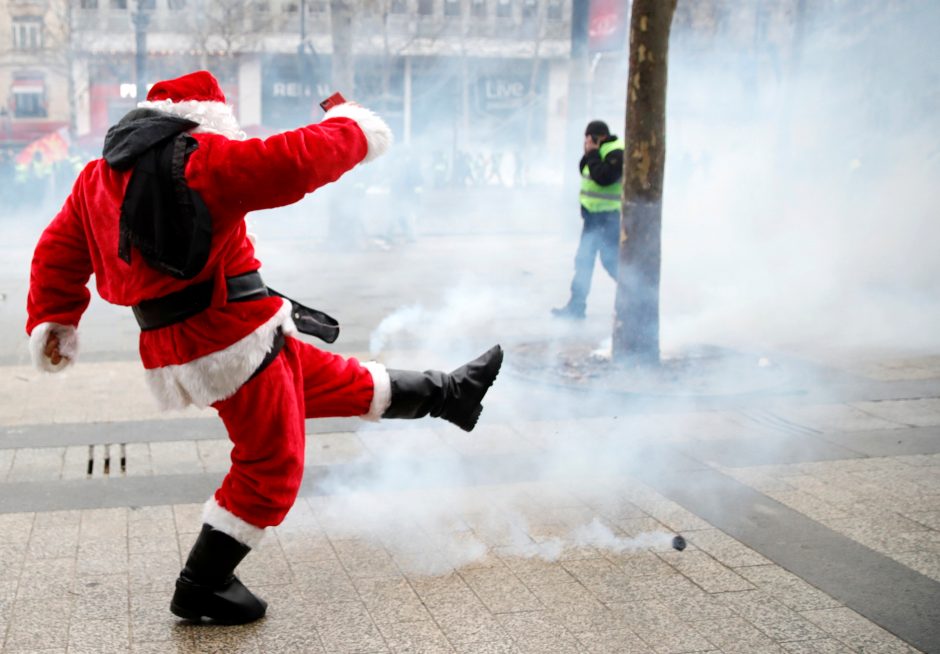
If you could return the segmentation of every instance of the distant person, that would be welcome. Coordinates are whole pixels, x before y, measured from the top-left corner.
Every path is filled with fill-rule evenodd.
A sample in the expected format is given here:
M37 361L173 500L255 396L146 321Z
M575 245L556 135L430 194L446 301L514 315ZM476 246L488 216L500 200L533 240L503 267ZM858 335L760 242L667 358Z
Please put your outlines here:
M393 166L390 176L391 186L390 210L391 214L388 225L387 236L389 240L393 242L397 240L407 243L415 242L415 225L423 183L423 178L419 161L407 145L401 149L399 156L390 162Z
M15 178L14 155L11 150L0 148L0 200L7 209L12 204L16 196L15 190Z
M624 158L624 141L611 133L606 123L596 120L589 122L585 130L584 153L579 164L581 175L580 202L583 225L578 248L575 257L575 273L571 285L571 296L566 306L551 309L554 316L567 319L584 319L587 299L590 289L595 260L598 255L605 270L616 280L619 252L620 215L622 187L621 181Z
M338 332L326 316L290 301L265 287L245 223L245 213L292 204L388 149L391 134L384 120L353 102L332 107L321 121L263 139L246 139L214 76L204 70L153 85L146 99L107 132L102 157L85 166L60 212L42 233L33 256L27 304L27 328L34 364L52 373L72 364L78 353L77 325L90 301L89 278L93 273L100 297L114 304L132 307L141 329L139 348L148 384L162 408L214 407L232 440L231 469L203 508L202 527L176 583L170 610L186 620L241 624L263 617L267 606L234 576L235 567L261 540L267 527L280 524L296 500L304 470L305 418L356 416L366 419L440 417L469 432L477 424L483 398L500 369L503 354L498 345L454 372L393 370L326 352L296 337L300 329L332 342Z

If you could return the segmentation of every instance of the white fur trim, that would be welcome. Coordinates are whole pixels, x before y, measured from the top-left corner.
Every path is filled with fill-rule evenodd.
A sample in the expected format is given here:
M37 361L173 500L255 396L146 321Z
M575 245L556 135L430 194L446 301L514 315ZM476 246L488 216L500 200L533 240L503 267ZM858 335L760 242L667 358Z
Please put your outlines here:
M152 109L182 117L199 123L199 127L193 128L193 133L212 133L219 134L233 140L244 140L248 137L245 132L241 130L231 107L221 102L188 100L180 102L174 102L170 100L160 100L158 101L146 101L138 103L138 108Z
M224 349L183 364L146 370L146 380L162 409L179 409L191 404L201 407L206 407L217 401L230 397L249 379L271 349L275 331L281 326L286 336L297 332L291 317L291 305L286 300L275 315L249 335Z
M385 366L377 362L369 361L362 364L370 373L373 379L374 389L373 397L370 405L369 412L361 417L363 420L374 421L378 421L391 404L391 391L390 378Z
M76 327L68 325L62 325L57 323L45 322L37 325L31 332L29 345L31 357L33 364L38 370L46 372L58 372L65 369L77 359L79 348L78 336ZM44 351L47 340L50 333L55 333L59 339L59 351L63 358L58 364L52 364L51 359L45 355Z
M368 147L367 153L362 162L368 162L385 153L392 143L393 138L391 130L384 120L370 110L354 103L347 102L332 108L325 114L324 120L339 117L346 117L355 121L365 136Z
M257 548L264 536L265 529L250 524L219 505L216 499L212 497L204 505L202 516L203 522L224 533L252 549Z

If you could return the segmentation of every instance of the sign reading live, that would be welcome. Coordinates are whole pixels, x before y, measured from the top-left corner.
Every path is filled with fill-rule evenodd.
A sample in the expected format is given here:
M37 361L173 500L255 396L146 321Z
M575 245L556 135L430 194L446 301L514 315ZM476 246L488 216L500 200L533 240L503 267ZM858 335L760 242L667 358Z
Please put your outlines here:
M624 51L626 44L627 25L629 20L629 8L631 4L629 0L590 0L588 31L588 49L592 52L617 52Z
M476 99L477 109L483 113L501 113L515 111L523 108L527 102L530 83L529 79L522 75L502 74L498 75L484 75L478 79L476 91Z

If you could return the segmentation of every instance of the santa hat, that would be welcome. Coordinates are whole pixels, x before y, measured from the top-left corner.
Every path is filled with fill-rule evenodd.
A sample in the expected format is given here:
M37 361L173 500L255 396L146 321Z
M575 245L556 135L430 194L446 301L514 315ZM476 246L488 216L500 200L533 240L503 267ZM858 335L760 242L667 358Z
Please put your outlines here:
M217 133L232 139L243 139L247 137L240 128L231 107L226 104L225 96L216 78L207 71L197 71L171 80L161 81L153 85L148 93L146 101L138 103L138 107L152 109L182 117L200 124L192 131Z
M192 101L225 103L226 99L216 78L207 71L197 71L172 80L162 81L153 85L147 95L147 101L153 102L163 100L169 100L173 102Z
M229 105L225 104L225 97L215 77L207 71L197 71L177 78L159 82L149 90L146 101L138 104L139 108L149 108L183 117L199 124L193 131L217 133L232 139L246 139L246 134L240 128ZM385 121L371 111L354 103L347 102L329 109L323 120L334 118L348 118L356 122L367 140L367 153L363 161L371 161L385 152L391 145L392 133Z

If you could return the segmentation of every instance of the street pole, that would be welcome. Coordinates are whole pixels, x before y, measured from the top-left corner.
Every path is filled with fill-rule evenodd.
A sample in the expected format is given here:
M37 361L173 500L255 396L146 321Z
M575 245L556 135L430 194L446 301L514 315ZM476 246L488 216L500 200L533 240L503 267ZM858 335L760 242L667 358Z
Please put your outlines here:
M66 46L66 64L67 86L69 113L69 133L72 138L76 137L78 131L77 124L77 109L75 75L74 66L74 54L75 50L74 39L74 27L73 20L72 3L68 2L66 8L66 27L67 31Z
M138 102L144 101L147 93L146 84L146 59L147 37L147 29L149 25L150 16L141 6L143 0L138 0L137 7L137 11L132 15L132 19L135 29L136 50L135 63L137 92L136 96Z
M576 197L579 176L576 165L583 153L583 130L587 122L588 97L591 92L588 44L589 0L572 0L571 29L571 48L568 73L567 113L565 141L567 145L565 152L563 183L568 197Z
M298 46L299 70L302 92L305 98L308 91L307 87L310 82L310 68L306 40L306 0L300 0L300 41Z

